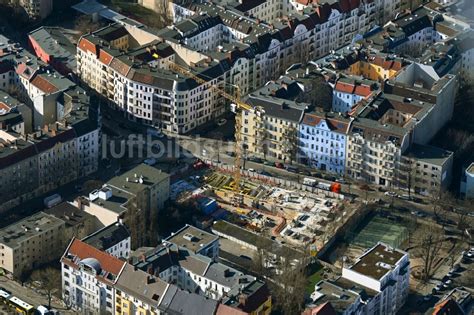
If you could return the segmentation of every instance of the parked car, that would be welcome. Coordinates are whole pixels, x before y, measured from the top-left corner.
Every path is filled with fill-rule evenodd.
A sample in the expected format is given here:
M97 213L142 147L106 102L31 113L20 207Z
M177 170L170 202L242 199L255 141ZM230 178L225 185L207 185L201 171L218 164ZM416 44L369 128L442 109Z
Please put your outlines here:
M257 173L259 173L260 175L269 176L273 176L271 174L263 170L258 170Z
M284 169L284 165L283 164L279 162L275 162L274 165L275 167L280 169Z
M251 168L250 169L249 167L248 172L252 172L252 173L256 172L255 169Z
M397 197L397 194L395 192L391 191L386 191L384 194L384 195L393 197Z
M411 200L411 197L409 195L405 194L401 195L399 195L398 198L404 200Z
M290 165L286 165L288 166L285 166L285 169L290 172L297 173L299 172L298 168L294 166Z
M257 157L254 157L252 156L248 158L248 160L256 163L261 163L263 162L261 158Z
M342 184L345 184L347 182L343 179L345 178L336 178L336 180L335 181Z
M323 178L321 173L317 172L311 172L311 176L313 176L319 178Z

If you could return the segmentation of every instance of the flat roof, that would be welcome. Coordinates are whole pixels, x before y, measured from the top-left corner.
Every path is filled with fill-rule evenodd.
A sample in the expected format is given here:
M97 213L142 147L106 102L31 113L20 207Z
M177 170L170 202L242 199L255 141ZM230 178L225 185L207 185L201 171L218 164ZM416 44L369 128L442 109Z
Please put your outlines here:
M205 247L218 239L219 237L215 235L202 230L190 225L186 224L186 226L181 229L167 238L165 241L187 249L195 253L197 253L200 249Z
M256 246L260 246L266 249L270 252L276 255L285 257L286 256L292 256L289 258L298 259L302 256L302 253L294 248L287 246L281 244L266 237L262 236L230 223L226 221L220 220L213 224L212 229L223 234L229 235L242 241L248 244L251 244Z
M356 263L350 267L348 269L369 277L375 279L379 280L385 276L393 267L397 265L400 260L408 254L400 250L392 248L382 243L378 243L377 245L370 249L358 259Z
M12 248L19 246L25 241L35 236L57 228L64 224L64 221L44 212L38 212L38 213L16 222L0 230L0 243Z
M108 186L112 186L118 189L126 191L135 195L146 188L154 185L163 181L169 181L170 176L166 173L153 167L149 166L145 164L140 164L127 172L113 178L107 183ZM140 178L143 180L140 183Z
M404 155L426 163L432 165L443 166L446 162L449 159L453 156L453 152L436 147L428 145L414 144L411 145L411 146Z

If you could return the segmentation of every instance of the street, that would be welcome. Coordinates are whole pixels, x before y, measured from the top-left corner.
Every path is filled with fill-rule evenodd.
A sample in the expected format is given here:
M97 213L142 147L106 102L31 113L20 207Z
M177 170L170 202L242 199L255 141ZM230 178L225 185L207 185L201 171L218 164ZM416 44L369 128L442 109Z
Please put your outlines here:
M35 308L40 305L48 306L48 300L46 296L38 292L35 292L35 290L22 285L3 276L0 276L0 287L1 287L9 291L15 296L28 303L34 306ZM66 309L61 300L55 297L53 297L51 306L62 314L76 314L75 312ZM0 308L0 315L11 315L12 311L7 309L2 305ZM60 290L60 288L57 289Z

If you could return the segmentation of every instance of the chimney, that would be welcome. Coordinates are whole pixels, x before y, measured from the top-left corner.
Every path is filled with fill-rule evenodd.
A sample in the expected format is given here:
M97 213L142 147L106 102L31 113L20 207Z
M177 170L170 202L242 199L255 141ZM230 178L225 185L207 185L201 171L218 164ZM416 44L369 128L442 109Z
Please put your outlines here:
M243 306L245 306L247 301L247 297L248 298L246 294L240 294L239 297L239 304Z
M46 134L49 130L49 128L47 124L45 124L43 130Z
M147 273L151 275L153 275L153 266L150 264L147 269Z
M142 262L146 262L146 258L145 254L141 254L143 255L140 255L140 259Z
M147 276L147 284L150 284L155 282L155 280L153 276L152 275L148 275L150 276Z

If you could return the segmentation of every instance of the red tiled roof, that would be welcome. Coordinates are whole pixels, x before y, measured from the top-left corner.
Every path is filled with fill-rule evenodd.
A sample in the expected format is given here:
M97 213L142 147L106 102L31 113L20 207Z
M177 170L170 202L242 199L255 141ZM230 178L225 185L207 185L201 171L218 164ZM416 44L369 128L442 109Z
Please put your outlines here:
M31 85L32 84L40 90L45 93L53 93L58 91L58 89L52 84L44 78L43 77L38 75L31 81Z
M354 94L365 97L369 96L372 92L371 87L367 85L361 84L352 84L338 81L336 84L335 89L337 91L350 94Z
M104 64L109 65L113 58L113 56L101 49L99 51L99 60Z
M402 69L402 63L399 61L393 60L389 60L380 56L374 56L369 58L370 63L374 64L383 68L387 70L393 70L398 71Z
M78 239L74 239L68 249L66 254L71 254L77 257L81 260L88 258L94 258L98 260L100 264L102 270L113 274L118 276L126 263L115 257L105 252L99 250L90 245L87 244Z
M4 110L8 112L8 110L9 112L11 108L6 104L0 101L0 110Z
M84 38L81 38L77 47L84 51L89 51L95 54L97 54L97 46L88 40Z
M464 312L461 308L457 302L450 298L449 298L436 305L432 314L435 315L464 315Z

